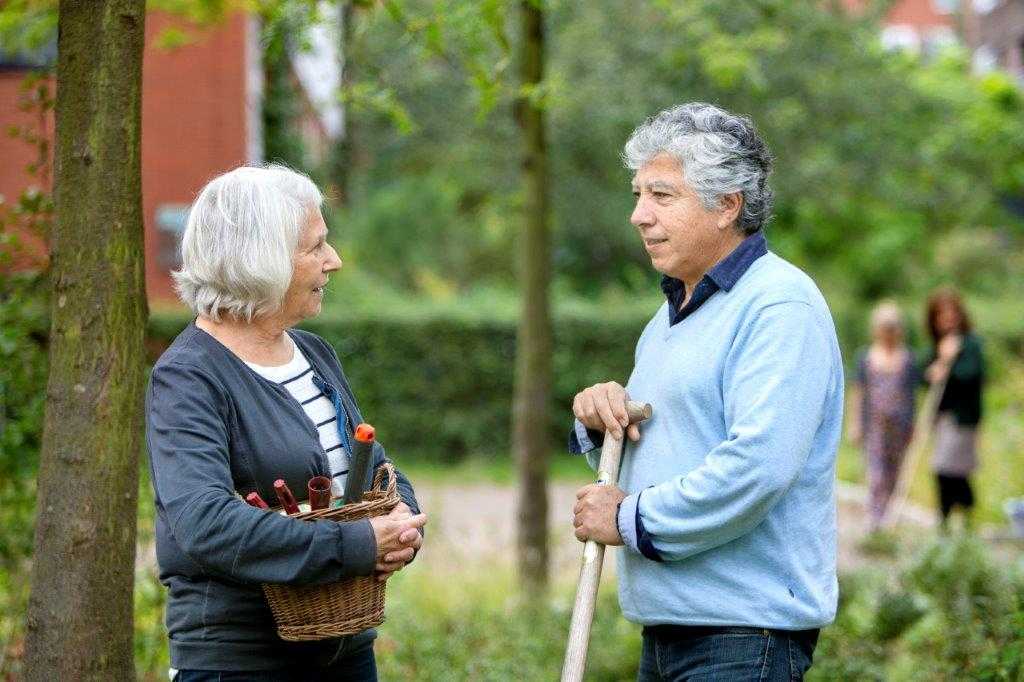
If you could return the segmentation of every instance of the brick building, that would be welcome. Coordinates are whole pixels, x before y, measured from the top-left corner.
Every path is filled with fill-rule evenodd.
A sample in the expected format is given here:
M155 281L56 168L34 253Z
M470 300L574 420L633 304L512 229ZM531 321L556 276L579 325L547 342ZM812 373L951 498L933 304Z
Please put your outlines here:
M147 19L143 74L142 131L142 186L145 233L146 285L151 305L160 306L176 301L168 271L175 265L177 241L194 195L213 175L245 163L262 160L260 97L262 85L258 24L246 15L234 14L222 24L208 29L186 28L193 40L172 50L160 46L160 38L175 21L165 15L150 13ZM52 139L53 119L19 110L19 90L34 61L53 61L53 48L28 58L0 56L0 131L16 126L39 130ZM10 202L32 183L50 181L27 176L25 169L39 151L22 141L3 135L0 140L0 193ZM24 233L19 236L28 247L15 265L26 268L46 253L39 240Z

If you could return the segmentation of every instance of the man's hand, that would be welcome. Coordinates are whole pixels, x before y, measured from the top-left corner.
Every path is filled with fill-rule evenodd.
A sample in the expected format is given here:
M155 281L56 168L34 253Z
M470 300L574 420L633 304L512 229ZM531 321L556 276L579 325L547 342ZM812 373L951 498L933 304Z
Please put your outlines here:
M416 551L422 546L422 536L420 529L426 522L426 514L412 515L410 508L401 501L388 515L370 518L377 542L378 552L375 573L376 578L381 581L387 580L393 573L401 569L412 560Z
M639 426L635 424L630 425L626 408L628 396L624 388L616 382L608 382L596 384L578 393L573 400L573 411L576 418L588 429L608 432L617 439L622 439L624 427L631 441L639 441Z
M618 530L616 517L619 503L627 496L624 491L613 485L590 484L577 491L577 501L574 507L574 517L575 535L580 541L593 540L605 545L622 545L623 541Z

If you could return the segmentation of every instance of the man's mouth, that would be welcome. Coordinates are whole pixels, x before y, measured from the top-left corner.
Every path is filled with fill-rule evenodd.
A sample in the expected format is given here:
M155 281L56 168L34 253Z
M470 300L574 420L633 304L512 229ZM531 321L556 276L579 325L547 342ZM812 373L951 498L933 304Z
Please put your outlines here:
M645 238L643 239L645 246L650 247L655 246L659 244L667 242L668 240L664 238Z

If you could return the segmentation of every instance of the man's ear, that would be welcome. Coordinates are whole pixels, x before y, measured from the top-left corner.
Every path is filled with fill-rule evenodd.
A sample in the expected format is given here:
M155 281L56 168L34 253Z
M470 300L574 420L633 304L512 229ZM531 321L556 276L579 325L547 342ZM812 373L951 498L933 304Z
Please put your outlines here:
M739 216L742 209L743 201L742 195L739 191L734 193L726 194L721 198L719 214L717 225L719 229L723 229L730 228L736 225Z

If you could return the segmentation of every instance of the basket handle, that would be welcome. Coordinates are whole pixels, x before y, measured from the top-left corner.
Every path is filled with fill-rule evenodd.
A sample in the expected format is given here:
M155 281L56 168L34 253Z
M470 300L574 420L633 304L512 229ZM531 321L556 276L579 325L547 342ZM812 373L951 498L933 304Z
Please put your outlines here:
M397 478L393 464L386 462L376 469L373 481L373 488L385 492L387 496L392 496L396 493ZM386 486L383 486L385 474L388 477Z

